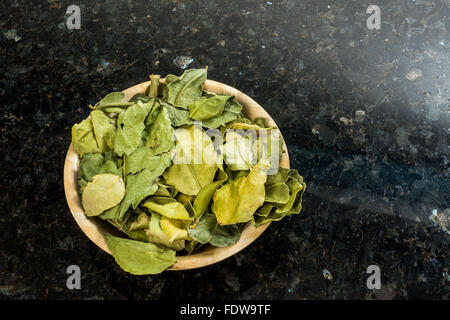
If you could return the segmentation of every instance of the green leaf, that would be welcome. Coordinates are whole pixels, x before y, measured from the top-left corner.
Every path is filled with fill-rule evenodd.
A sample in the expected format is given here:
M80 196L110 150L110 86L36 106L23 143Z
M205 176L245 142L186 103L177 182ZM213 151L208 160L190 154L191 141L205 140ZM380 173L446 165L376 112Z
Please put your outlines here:
M121 102L124 100L125 96L124 92L112 92L108 94L96 104L96 106L113 103Z
M285 183L287 180L288 179L290 170L289 169L280 167L276 173L272 175L268 175L266 184L269 185L280 183Z
M202 122L202 126L207 128L214 129L226 124L237 119L242 109L242 105L233 97L229 99L225 105L224 110L222 114L216 117L206 120Z
M297 170L293 169L289 170L289 174L287 179L286 184L289 188L289 200L284 204L275 203L271 203L267 202L262 207L258 209L257 213L254 215L253 224L257 227L271 221L278 221L282 219L287 216L300 213L302 206L302 196L306 188L306 185L302 177L298 174Z
M209 98L199 100L192 103L188 105L189 113L189 117L195 120L201 120L201 121L213 118L221 115L224 110L225 105L231 96L220 95L216 95Z
M168 236L161 228L161 221L162 217L158 214L153 212L151 214L150 228L146 230L147 241L150 242L161 245L174 250L179 251L183 249L185 245L185 240L178 240L170 241Z
M103 220L108 220L113 221L117 215L117 212L118 214L120 208L120 204L119 204L115 206L114 207L109 209L105 211L101 214L98 217L102 219Z
M179 191L188 195L197 195L201 188L213 182L214 177L217 170L217 154L210 138L202 129L195 126L175 129L175 133L177 140L175 151L174 163L163 175L168 185L172 185Z
M114 116L114 118L117 118L117 115L115 114L119 114L126 110L126 108L120 107L103 107L105 108L101 108L103 112L107 113L110 116Z
M239 170L248 170L252 168L257 162L256 156L254 152L253 146L256 140L256 136L242 131L227 130L225 137L225 143L223 147L224 160L227 165L232 171Z
M153 195L157 196L161 196L173 198L176 194L175 188L172 186L167 185L159 181L158 184L158 188L157 192Z
M164 153L159 155L155 155L152 149L145 147L138 147L130 156L126 156L125 164L125 174L135 174L141 171L146 168L152 170L154 170L159 167L161 161L164 163L170 163L171 159L171 153Z
M118 218L119 222L123 219L126 212L131 206L135 209L143 199L155 193L158 189L157 179L161 176L165 169L170 165L171 161L170 157L165 156L161 156L159 164L156 168L145 168L137 174L133 174L127 175L126 188L125 196L122 202Z
M217 93L211 91L203 90L202 100L204 98L209 98L217 95Z
M258 138L255 144L253 145L254 151L253 151L257 158L258 159L266 156L270 158L272 167L269 171L272 174L278 171L279 167L279 163L282 157L283 151L283 140L278 129L273 129L269 130L262 130L258 131Z
M160 78L160 75L156 75L152 74L151 76L150 74L150 80L151 82L145 93L148 96L156 98L158 95L158 90Z
M288 179L290 170L285 168L279 168L276 174L268 175L268 177L265 186L266 193L265 202L269 202L279 204L279 205L287 203L289 199L290 195L290 189L286 182Z
M237 100L235 96L232 97L232 98L228 100L225 106L225 111L226 111L239 115L241 112L243 108L242 106Z
M282 206L276 209L276 213L286 213L290 214L299 213L301 208L301 201L302 195L306 188L306 185L302 177L299 175L297 170L293 169L289 171L289 176L286 182L290 190L290 194L288 202Z
M218 225L217 220L214 214L205 213L197 223L194 228L188 228L188 232L190 237L200 243L205 244L209 242L212 237L215 230Z
M145 128L144 122L153 104L149 103L143 104L145 103L138 102L123 112L119 114L117 122L117 130L114 139L114 152L120 156L124 154L129 155L142 144L142 134Z
M111 222L116 225L116 227L126 234L132 239L147 242L146 229L149 229L150 217L146 213L142 211L137 210L130 213L127 219L122 223L117 223L114 216Z
M270 158L271 166L268 172L269 175L277 172L282 154L283 143L278 130L268 130L258 127L258 130L252 129L245 130L241 129L227 129L225 135L225 143L223 146L223 151L225 162L231 170L250 170L261 158ZM234 127L238 125L248 125L245 123L237 123L237 122L229 127Z
M156 119L159 114L159 111L161 107L159 100L155 99L151 97L146 97L151 99L146 103L151 104L150 111L144 123L147 129L154 123Z
M195 197L190 195L182 194L184 193L179 193L176 197L175 199L179 202L183 204L191 203Z
M167 75L165 85L162 91L163 99L175 106L187 109L188 105L198 100L202 97L203 91L202 87L206 79L207 69L190 69L185 71L181 77L177 77L172 75Z
M275 203L284 204L288 202L289 198L289 187L284 183L276 183L278 184L274 184L267 186L266 184L266 191L265 202L271 202Z
M72 143L75 150L81 158L85 153L92 153L101 152L97 144L94 134L92 124L90 118L88 118L73 126L72 129Z
M139 101L143 103L147 103L153 101L153 98L141 93L137 93L130 99L130 103L131 102L137 103Z
M218 172L216 181L210 184L205 186L200 190L195 198L193 206L196 218L199 219L204 213L208 208L211 202L213 196L215 192L228 178L228 176L221 166L219 166L219 170Z
M105 160L101 153L88 153L83 156L80 161L79 169L77 175L77 179L79 188L81 193L88 182L92 182L92 177L101 172Z
M217 220L214 214L209 212L204 214L197 224L194 228L188 228L188 232L190 237L195 240L202 244L209 243L216 247L220 247L229 246L235 244L239 240L241 232L239 226L235 224L234 225L222 226L217 223Z
M231 225L223 226L217 225L217 226L213 235L209 242L210 242L211 245L218 247L223 247L230 246L236 243L240 238L241 233L239 225L233 224L235 225Z
M123 181L120 176L118 176L111 174L98 174L93 177L91 182L88 183L84 189L82 196L82 202L85 213L88 216L96 216L113 207L120 203L124 196L125 192L125 186Z
M247 119L239 119L234 122L230 124L227 125L227 129L236 130L246 130L265 131L269 131L273 129L271 128L263 128L258 125L253 123L254 122L242 121L245 120L249 120Z
M108 94L95 105L95 106L91 108L95 110L109 108L111 107L126 108L134 104L135 103L123 101L126 95L122 92L113 92Z
M129 237L130 238L139 241L143 242L147 242L146 229L137 229L139 230L134 230L125 232Z
M170 151L175 144L173 134L174 136L174 130L171 125L171 122L165 109L160 107L156 112L158 113L155 120L149 127L145 136L144 134L144 146L148 147L152 149L153 154L157 155L166 152Z
M220 225L229 225L248 221L252 219L253 215L260 206L264 203L265 195L265 189L264 185L267 178L267 171L270 166L270 162L266 159L262 159L250 172L247 176L243 176L226 184L216 191L213 197L213 210Z
M115 175L122 176L122 169L119 163L119 160L117 159L108 159L110 160L106 160L103 164L100 173L110 173Z
M150 217L144 212L140 212L134 221L132 221L127 229L127 231L132 231L141 229L145 229L149 228L150 221Z
M130 175L127 180L126 191L125 197L121 205L118 218L119 221L123 220L124 215L130 207L136 208L143 199L153 194L157 191L158 187L156 183L157 177L153 172L147 169L145 169L138 174L134 175Z
M236 171L232 171L232 176L231 180L234 180L239 178L243 176L247 176L250 171L251 170L234 170Z
M184 220L170 219L163 216L161 218L160 224L161 228L163 231L167 236L170 243L173 243L174 241L181 240L186 240L188 237L188 233L187 228L191 221Z
M237 119L237 114L231 112L225 111L220 115L220 116L209 119L202 122L202 126L203 126L210 129L214 129L218 128L223 125L236 119Z
M82 193L87 183L92 181L92 177L98 174L103 173L109 173L120 176L122 175L122 170L119 163L117 159L113 159L113 158L106 160L104 156L100 153L88 153L81 158L78 172L77 177L80 193Z
M200 246L202 245L198 241L192 240L188 240L190 241L185 241L185 245L184 249L188 252L188 256L190 254Z
M156 212L168 218L173 219L192 220L192 218L187 211L183 204L171 198L161 197L153 197L143 203L142 206L154 212Z
M176 197L175 198L178 202L182 203L189 215L191 219L194 219L196 216L195 211L193 207L192 203L195 197L194 196L186 195L182 193L177 193Z
M159 102L163 107L166 111L173 127L178 127L180 126L193 124L193 120L189 118L189 111L183 109L177 108L162 100L158 99Z
M254 119L253 122L255 124L262 128L266 128L266 119L261 117L258 117Z
M176 262L175 251L173 250L161 247L154 244L133 240L121 238L106 234L105 238L112 255L121 268L129 273L137 275L156 274L160 273L172 265Z
M116 120L107 116L102 110L93 110L90 115L92 123L95 138L98 146L101 152L105 152L108 150L112 150L114 143L114 137L116 130Z

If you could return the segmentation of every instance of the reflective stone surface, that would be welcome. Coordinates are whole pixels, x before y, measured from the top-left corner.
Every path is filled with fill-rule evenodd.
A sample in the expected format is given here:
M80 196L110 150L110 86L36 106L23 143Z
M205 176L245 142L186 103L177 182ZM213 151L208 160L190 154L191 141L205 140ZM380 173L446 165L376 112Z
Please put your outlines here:
M0 206L0 299L20 298L109 299L113 298L160 299L188 298L195 299L449 299L450 174L449 163L450 4L448 0L378 1L381 12L381 29L369 29L367 25L369 1L276 1L155 1L35 1L7 0L0 7L1 44L0 109ZM234 86L252 97L271 114L281 129L290 151L291 163L305 178L308 185L301 214L273 224L257 241L240 253L216 265L202 269L141 277L129 275L120 269L111 257L100 250L77 227L66 204L62 180L64 158L70 142L70 126L88 116L88 106L110 91L124 89L148 79L149 74L181 74L185 68L205 67L209 70L208 78ZM74 264L80 266L82 277L80 290L66 289L67 267ZM81 8L81 30L68 30L66 8L74 3ZM366 287L367 267L377 264L381 271L381 290L371 290Z

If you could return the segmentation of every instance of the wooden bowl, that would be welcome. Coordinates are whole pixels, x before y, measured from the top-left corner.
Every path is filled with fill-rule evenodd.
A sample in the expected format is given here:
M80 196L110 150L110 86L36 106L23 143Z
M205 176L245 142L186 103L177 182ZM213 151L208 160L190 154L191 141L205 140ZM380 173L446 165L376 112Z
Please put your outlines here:
M105 233L113 234L117 236L123 235L107 222L95 217L88 217L84 214L81 202L81 197L77 190L77 174L80 160L71 143L67 153L64 168L64 184L66 199L71 212L75 220L84 233L99 247L109 254L110 252L104 237ZM224 247L220 247L206 246L198 252L190 255L177 257L177 262L167 270L184 270L197 268L207 266L223 260L231 256L245 248L261 235L268 227L271 223L267 223L256 228L249 221L244 228L239 241L232 246ZM257 117L262 117L266 119L266 124L272 126L276 126L275 122L270 116L261 106L248 96L236 89L222 83L210 80L205 80L204 89L216 93L235 96L238 101L243 105L243 112L249 119L253 119ZM137 93L144 93L150 82L148 81L129 88L123 91L128 99ZM283 153L280 163L280 167L289 168L289 159L287 149L283 139Z

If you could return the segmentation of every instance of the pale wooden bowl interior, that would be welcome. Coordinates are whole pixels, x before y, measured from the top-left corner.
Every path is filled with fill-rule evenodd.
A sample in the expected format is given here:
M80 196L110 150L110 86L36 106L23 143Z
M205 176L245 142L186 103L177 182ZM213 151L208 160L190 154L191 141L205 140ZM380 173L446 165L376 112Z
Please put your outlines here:
M121 235L115 228L108 223L98 218L94 217L90 218L85 215L81 203L81 198L77 190L77 174L80 160L71 143L67 153L64 168L64 185L67 202L74 219L82 230L95 244L106 252L110 253L109 249L105 240L104 234L108 233L116 235ZM271 223L268 223L256 228L251 223L247 223L242 232L240 239L236 244L226 247L220 247L206 246L198 252L190 255L177 257L177 261L172 267L166 270L184 270L197 268L207 266L223 260L231 256L245 248L261 235ZM253 119L257 117L262 117L266 119L266 124L272 126L277 127L274 121L269 115L261 106L248 96L236 89L222 83L207 79L204 85L204 89L216 93L235 96L238 101L243 105L243 112L248 118ZM123 91L128 99L137 93L144 93L150 82L148 81L129 88ZM283 154L280 163L280 167L289 168L289 158L286 146L283 139Z

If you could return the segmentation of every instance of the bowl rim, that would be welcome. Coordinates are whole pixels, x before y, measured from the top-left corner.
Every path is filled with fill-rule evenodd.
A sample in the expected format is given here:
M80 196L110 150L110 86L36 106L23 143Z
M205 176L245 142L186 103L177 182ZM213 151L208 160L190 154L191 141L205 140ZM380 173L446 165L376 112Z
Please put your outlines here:
M64 185L66 200L72 215L80 228L86 236L100 248L107 253L111 254L106 242L104 235L106 233L122 236L124 235L107 222L102 220L97 217L87 217L84 213L81 203L81 197L78 192L77 183L77 174L80 160L71 143L67 152L64 165ZM239 241L232 246L224 247L218 247L208 246L194 254L182 256L177 256L177 262L166 270L186 270L199 268L214 264L224 260L239 252L248 246L260 236L269 227L270 222L256 228L250 221L244 226ZM248 118L253 119L256 117L264 117L268 125L278 128L275 122L269 114L260 105L247 95L232 87L217 81L207 79L204 84L203 88L208 91L214 92L220 94L233 95L243 105L243 112ZM130 99L135 93L143 93L150 83L150 81L145 81L122 91L125 93L125 99ZM290 168L289 155L285 141L280 130L280 136L283 142L283 152L279 167ZM164 82L164 78L160 80Z

